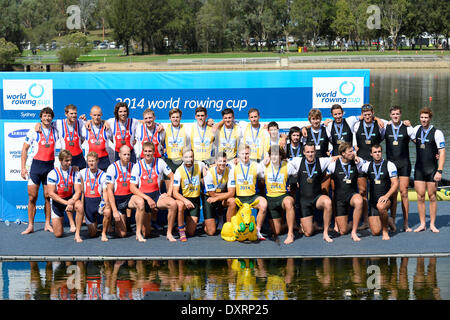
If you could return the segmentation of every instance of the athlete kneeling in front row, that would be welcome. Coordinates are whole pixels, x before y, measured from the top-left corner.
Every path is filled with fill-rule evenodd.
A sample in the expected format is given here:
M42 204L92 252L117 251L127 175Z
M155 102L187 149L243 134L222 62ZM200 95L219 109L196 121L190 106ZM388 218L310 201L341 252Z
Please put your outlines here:
M132 166L131 160L131 148L124 144L119 151L119 160L115 162L108 167L106 179L108 196L108 200L110 205L113 217L115 221L115 229L117 234L121 237L125 237L127 233L126 220L126 209L136 209L136 240L140 242L144 242L146 241L141 232L142 221L144 214L144 200L138 196L134 195L130 190Z
M294 158L291 163L295 166L298 171L297 176L297 184L296 205L300 212L301 219L300 220L303 232L307 237L312 236L315 230L313 223L313 214L315 209L323 210L323 218L324 224L323 235L323 239L328 242L333 242L328 233L329 226L331 222L332 210L332 203L330 198L326 195L322 193L322 183L326 174L326 170L332 159L327 157L316 158L316 149L313 142L307 142L304 146L303 150L304 158L300 157Z
M226 210L226 221L231 221L231 217L235 214L236 205L234 196L235 194L236 185L234 177L234 170L227 163L227 152L219 152L215 166L211 167L204 178L204 181L206 194L203 199L202 197L205 228L205 232L209 235L214 235L216 231L216 216L218 219L218 212L224 213Z
M394 164L389 161L385 161L382 157L382 147L377 144L371 146L371 155L373 160L369 162L365 162L360 170L368 175L370 191L369 198L369 204L371 208L368 220L369 220L369 227L373 235L379 235L382 231L382 240L390 240L388 230L388 209L390 209L392 205L392 201L396 201L398 199L391 199L394 194L396 195L399 184L397 174L397 170Z
M71 212L72 214L75 210L75 204L81 195L81 181L79 171L74 171L71 165L72 157L70 151L63 149L59 155L60 166L53 169L47 176L47 182L49 194L51 201L51 212L53 231L55 237L62 237L64 233L64 229L63 225L64 219L64 213Z
M184 149L182 157L183 163L176 171L174 175L173 192L173 197L177 200L178 210L178 229L181 242L186 242L187 240L186 234L189 236L193 236L200 216L200 187L201 175L206 166L203 161L194 162L194 153L192 149ZM185 211L186 213L186 226L185 223Z
M286 212L286 220L288 231L288 235L284 242L286 244L291 244L294 240L295 212L294 206L295 202L293 197L289 195L287 188L290 176L294 176L297 172L294 166L289 162L285 161L286 157L285 151L277 145L272 145L269 149L268 153L270 162L267 166L264 163L260 163L262 170L259 175L260 178L265 179L265 184L267 192L267 198L269 219L269 223L273 234L277 237L285 227L282 223L283 212Z
M154 157L155 153L155 145L151 142L147 141L143 143L142 148L144 159L140 160L133 167L131 181L131 192L145 200L145 213L141 226L144 237L149 237L151 228L151 216L152 212L157 213L158 210L168 210L168 227L166 237L169 241L174 242L176 241L172 234L173 229L178 208L176 202L172 197L173 173L163 159ZM169 190L166 193L160 194L160 186L163 179L164 175L170 178Z
M87 163L88 167L80 171L80 176L82 183L83 197L75 203L75 208L77 213L76 218L76 230L74 240L79 243L83 241L80 235L81 228L84 216L88 230L90 238L97 236L97 217L99 213L103 215L101 241L108 241L106 233L111 219L110 212L110 207L107 201L106 182L106 173L98 168L99 161L99 157L97 153L92 151L87 154Z
M351 236L354 241L361 241L357 234L358 225L361 217L364 203L363 197L359 193L357 188L358 174L363 164L362 161L355 162L355 154L352 145L346 141L339 144L338 152L340 156L339 160L330 163L327 170L333 181L335 186L334 191L333 200L336 212L335 222L338 228L338 232L342 235L347 234L351 230ZM352 228L349 228L348 223L348 218L350 207L354 207L353 216L353 224Z

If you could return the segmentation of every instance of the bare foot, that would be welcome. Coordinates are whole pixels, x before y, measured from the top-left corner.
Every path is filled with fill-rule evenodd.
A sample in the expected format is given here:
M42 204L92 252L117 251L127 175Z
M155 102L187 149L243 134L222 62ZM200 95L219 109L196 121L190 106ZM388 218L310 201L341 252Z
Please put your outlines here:
M389 217L388 220L388 224L390 229L394 232L396 232L397 229L395 223L394 224L394 219L391 217Z
M334 231L337 233L339 233L339 228L336 222L334 226Z
M74 240L78 243L84 242L83 241L80 236L76 236L75 235Z
M287 238L285 239L284 244L290 244L294 242L294 235L292 234L288 234Z
M435 233L439 233L440 232L434 225L430 225L430 230Z
M420 225L419 227L414 230L414 232L419 232L424 231L426 230L426 226L424 225Z
M172 234L167 234L166 237L170 242L176 242L177 241L173 236Z
M106 242L109 240L106 235L107 234L102 234L101 239L101 241Z
M388 232L384 232L383 230L382 236L382 240L390 240L389 233Z
M141 236L136 236L136 240L139 242L146 242L146 239Z
M333 242L333 241L329 236L328 234L324 234L323 237L324 240L329 243Z
M357 234L352 232L351 235L353 241L357 242L361 240L357 235Z
M47 224L46 222L44 229L44 231L47 231L53 233L53 229L50 223Z
M412 232L412 229L407 225L405 225L403 229L404 232Z
M70 232L75 232L76 230L76 226L75 225L71 225L70 228Z
M359 231L368 229L369 226L367 222L364 222L357 230Z
M29 234L34 232L34 227L33 225L29 225L26 230L25 230L21 233L22 235Z

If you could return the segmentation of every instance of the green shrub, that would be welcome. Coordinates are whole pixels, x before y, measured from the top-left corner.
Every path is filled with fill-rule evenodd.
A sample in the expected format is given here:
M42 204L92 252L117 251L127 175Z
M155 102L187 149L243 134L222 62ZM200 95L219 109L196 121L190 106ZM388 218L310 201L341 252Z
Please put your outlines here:
M6 69L11 65L14 63L14 59L15 57L20 55L20 51L19 50L15 44L7 41L3 38L0 38L0 70L2 70Z
M72 65L76 63L77 60L80 56L82 51L80 48L74 47L64 47L66 48L62 48L57 52L58 60L62 63L68 65Z

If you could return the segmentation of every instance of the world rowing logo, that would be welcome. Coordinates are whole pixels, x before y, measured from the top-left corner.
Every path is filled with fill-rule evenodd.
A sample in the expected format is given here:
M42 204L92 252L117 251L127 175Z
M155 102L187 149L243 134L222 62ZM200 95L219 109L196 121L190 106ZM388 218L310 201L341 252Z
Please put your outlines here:
M353 82L345 81L343 81L339 87L339 92L344 96L351 96L355 91L355 86Z
M36 99L41 98L43 95L45 91L43 86L41 84L33 83L29 88L28 93L29 91L30 96Z

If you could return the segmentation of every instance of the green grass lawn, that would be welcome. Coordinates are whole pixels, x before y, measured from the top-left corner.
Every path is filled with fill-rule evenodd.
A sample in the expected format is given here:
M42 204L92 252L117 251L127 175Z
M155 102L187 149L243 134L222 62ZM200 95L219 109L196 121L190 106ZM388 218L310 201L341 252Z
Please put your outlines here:
M369 51L367 50L341 52L340 50L326 51L311 51L300 53L291 51L282 55L278 52L271 52L265 51L261 52L249 51L239 51L219 53L206 53L184 54L180 53L174 54L157 55L147 54L131 54L127 56L124 54L122 49L106 49L102 50L98 49L90 51L88 54L81 56L78 60L79 62L98 63L108 63L159 62L165 62L169 59L188 59L229 58L271 57L309 56L324 56L328 55L339 56L383 55L425 55L429 54L444 55L450 55L450 51L434 50L429 48L421 50L401 50L397 51L391 50L386 50L383 52L376 51L375 49ZM56 51L39 51L33 60L43 63L54 63L58 62ZM21 63L26 62L32 55L31 50L25 50L22 55L22 58L18 58L16 62Z

